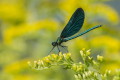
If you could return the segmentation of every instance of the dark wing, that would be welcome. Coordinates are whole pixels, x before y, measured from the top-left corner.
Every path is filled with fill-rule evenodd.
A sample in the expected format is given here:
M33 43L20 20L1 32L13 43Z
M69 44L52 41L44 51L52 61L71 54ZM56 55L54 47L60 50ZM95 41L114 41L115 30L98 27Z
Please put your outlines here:
M83 24L84 20L84 12L82 8L78 8L74 13L70 19L68 23L63 30L60 36L62 38L70 37L71 36L78 32L81 28Z

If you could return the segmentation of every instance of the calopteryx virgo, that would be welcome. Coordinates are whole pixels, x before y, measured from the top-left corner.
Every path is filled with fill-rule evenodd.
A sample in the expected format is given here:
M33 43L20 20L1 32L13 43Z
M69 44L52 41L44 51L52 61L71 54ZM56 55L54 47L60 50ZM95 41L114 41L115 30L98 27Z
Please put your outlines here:
M50 52L56 47L57 47L59 52L60 52L59 46L64 48L64 50L66 46L61 45L61 43L66 42L73 39L78 37L89 32L90 31L99 27L101 27L101 25L98 25L91 28L85 31L74 36L73 35L77 33L81 28L83 24L85 16L84 12L82 8L78 8L73 14L68 23L65 27L61 33L60 38L59 36L55 42L52 42L52 46L53 46L52 50ZM67 51L68 53L68 50Z

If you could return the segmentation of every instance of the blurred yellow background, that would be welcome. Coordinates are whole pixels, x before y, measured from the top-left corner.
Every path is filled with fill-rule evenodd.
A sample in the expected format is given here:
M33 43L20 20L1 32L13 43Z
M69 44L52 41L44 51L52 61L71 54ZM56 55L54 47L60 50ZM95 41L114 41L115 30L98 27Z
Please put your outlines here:
M72 53L73 59L76 61L80 61L79 56L78 58L79 52L82 48L91 49L93 55L91 56L95 56L98 54L103 55L105 60L101 67L101 70L104 71L105 69L109 69L113 71L113 75L115 70L120 68L120 19L119 21L120 16L119 13L120 13L115 6L115 4L119 7L120 7L116 4L120 2L119 0L110 0L112 1L106 0L0 0L0 80L74 80L73 73L72 71L66 71L61 68L58 67L54 69L41 71L34 70L28 67L27 61L31 61L39 59L43 57L47 56L52 47L51 43L57 39L65 25L66 25L71 16L77 8L83 8L85 12L85 21L83 26L80 32L84 31L93 26L102 24L104 26L102 27L94 30L80 37L73 40L69 41L63 45L69 46L68 47L68 51Z

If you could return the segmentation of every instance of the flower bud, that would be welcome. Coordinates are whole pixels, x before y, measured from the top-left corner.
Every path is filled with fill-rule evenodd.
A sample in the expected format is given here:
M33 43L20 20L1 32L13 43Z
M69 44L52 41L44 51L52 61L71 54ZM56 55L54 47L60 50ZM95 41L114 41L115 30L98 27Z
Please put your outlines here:
M77 80L78 79L78 75L75 74L74 76Z
M88 56L92 53L90 53L90 49L86 51L86 56Z
M77 66L78 65L74 64L73 63L72 68L75 72L77 70Z
M101 62L103 61L103 56L101 56L97 55L97 60Z

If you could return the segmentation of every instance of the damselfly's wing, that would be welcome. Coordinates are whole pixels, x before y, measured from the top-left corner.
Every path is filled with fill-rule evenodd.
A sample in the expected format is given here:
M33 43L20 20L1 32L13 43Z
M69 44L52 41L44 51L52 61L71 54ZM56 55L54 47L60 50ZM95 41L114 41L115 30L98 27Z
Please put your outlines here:
M78 32L81 28L83 24L84 20L85 15L84 17L84 12L82 8L78 8L74 13L70 19L68 23L63 30L60 36L62 38L66 38L71 36Z

